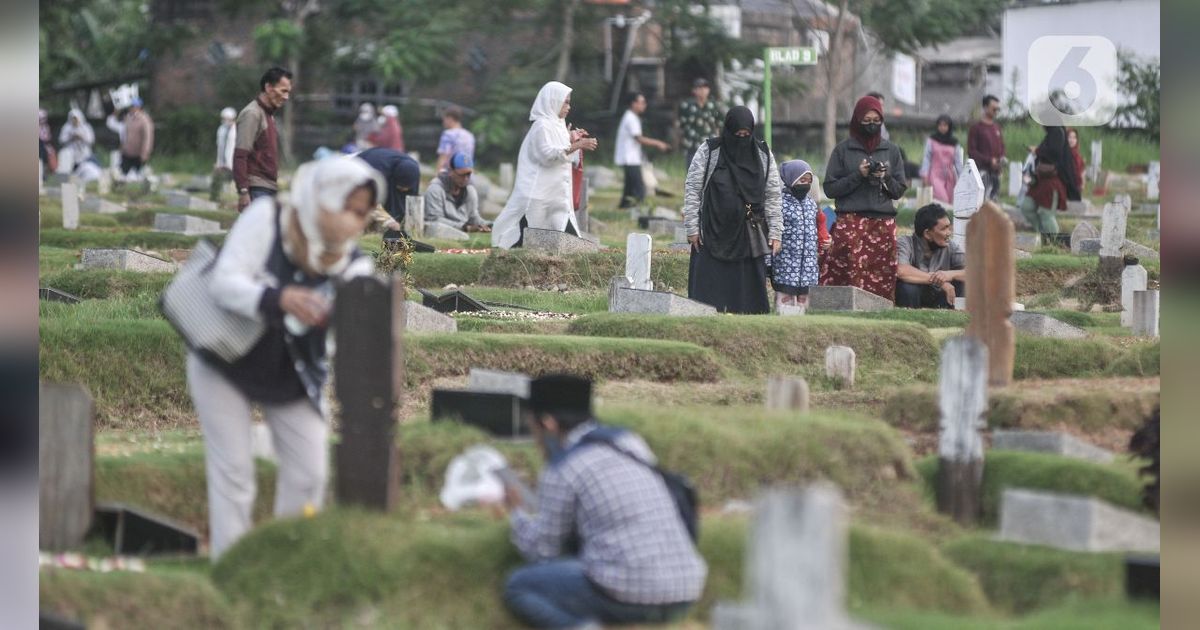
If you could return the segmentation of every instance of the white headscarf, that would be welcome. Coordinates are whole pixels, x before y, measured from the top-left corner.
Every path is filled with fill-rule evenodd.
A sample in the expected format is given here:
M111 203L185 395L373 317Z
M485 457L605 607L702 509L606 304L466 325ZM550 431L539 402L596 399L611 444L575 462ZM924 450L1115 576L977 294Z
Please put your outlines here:
M326 242L319 228L320 212L338 213L344 211L346 200L355 189L366 184L372 184L376 192L376 204L383 204L386 200L386 186L381 175L364 161L352 156L338 158L305 163L299 167L293 180L292 187L283 204L282 225L288 225L294 212L307 244L308 267L325 275L334 275L343 271L349 264L354 238L338 243ZM341 252L338 261L328 266L320 264L321 254L331 250ZM285 250L291 256L288 240L283 239Z
M237 117L237 112L231 107L226 107L221 110L220 115L221 119L226 120L235 120Z
M380 111L383 116L388 117L398 117L399 111L397 107L393 105L385 105Z
M540 119L549 119L553 121L561 120L559 114L567 98L573 89L557 81L552 81L545 84L540 90L530 111L530 121L536 121Z

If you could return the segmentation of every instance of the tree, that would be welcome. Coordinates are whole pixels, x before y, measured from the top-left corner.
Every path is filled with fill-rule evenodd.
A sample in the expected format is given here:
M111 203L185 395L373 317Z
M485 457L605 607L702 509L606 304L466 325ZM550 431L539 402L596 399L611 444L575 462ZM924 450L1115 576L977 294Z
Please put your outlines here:
M1151 59L1141 64L1130 51L1122 50L1118 52L1118 89L1131 101L1118 107L1114 123L1127 126L1143 126L1148 134L1157 140L1159 136L1160 110L1159 102L1161 85L1160 66L1158 59Z

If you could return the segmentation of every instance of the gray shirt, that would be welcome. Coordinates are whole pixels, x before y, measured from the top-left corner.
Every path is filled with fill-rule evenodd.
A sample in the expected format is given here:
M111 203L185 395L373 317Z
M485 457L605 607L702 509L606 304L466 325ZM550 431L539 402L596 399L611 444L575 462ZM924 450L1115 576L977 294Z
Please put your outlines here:
M460 229L466 224L479 225L486 225L478 210L479 203L477 190L473 185L467 184L465 199L461 205L456 205L446 190L440 177L434 179L427 189L424 195L425 223L438 222Z
M948 241L947 247L932 249L924 238L914 234L898 237L897 242L897 263L910 265L922 271L929 273L940 271L952 271L965 269L965 253L954 241Z

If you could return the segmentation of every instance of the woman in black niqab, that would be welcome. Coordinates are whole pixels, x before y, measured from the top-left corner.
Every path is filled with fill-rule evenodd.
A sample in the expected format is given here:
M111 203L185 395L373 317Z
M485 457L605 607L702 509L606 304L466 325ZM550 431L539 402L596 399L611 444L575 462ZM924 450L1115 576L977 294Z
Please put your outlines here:
M712 256L723 261L741 260L752 256L747 218L747 211L761 218L763 213L766 181L757 144L753 135L755 125L753 114L744 105L729 109L721 134L717 163L706 189L701 211L702 234ZM747 135L737 135L742 130L749 131Z

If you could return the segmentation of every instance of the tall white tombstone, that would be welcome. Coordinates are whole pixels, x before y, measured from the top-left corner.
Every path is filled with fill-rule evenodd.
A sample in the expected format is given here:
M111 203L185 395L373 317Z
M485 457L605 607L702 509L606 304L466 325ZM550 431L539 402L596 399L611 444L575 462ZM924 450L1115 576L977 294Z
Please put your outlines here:
M956 244L965 251L967 246L966 231L969 220L980 208L985 198L985 189L981 176L973 159L967 159L963 169L959 176L954 192L954 219L953 224L954 232L953 239Z
M649 234L637 233L632 233L627 236L626 263L626 276L629 280L631 288L645 290L653 290L653 285L650 274L651 263L652 238Z
M1093 182L1099 182L1103 171L1102 164L1102 142L1098 140L1091 142L1091 163L1088 167Z
M972 524L980 517L983 462L983 439L980 432L986 425L985 415L988 405L987 387L989 371L988 347L978 340L964 335L947 340L942 352L939 384L940 418L939 447L939 465L936 487L938 509L963 524Z
M1118 195L1113 202L1105 204L1102 217L1102 223L1100 241L1100 257L1121 257L1121 249L1125 242L1127 216L1130 209L1130 198L1126 195Z
M405 217L403 226L410 238L416 239L424 236L425 228L424 196L406 196Z
M720 603L713 612L712 625L717 630L841 630L870 627L853 621L846 612L847 579L845 566L848 558L847 509L838 489L827 483L818 483L801 490L771 490L756 501L754 520L747 547L745 570L745 589L749 600L746 604Z
M514 182L514 164L505 162L500 164L499 171L499 183L500 187L510 190L512 189Z
M99 195L106 195L111 193L112 187L112 173L108 170L101 170L97 189Z
M1135 291L1146 291L1148 279L1147 269L1140 265L1128 265L1123 268L1121 279L1121 299L1122 311L1120 315L1120 322L1123 327L1132 327L1134 316L1133 296Z
M1159 290L1142 290L1133 292L1133 320L1132 331L1135 336L1159 337L1159 314L1160 294Z
M856 361L856 355L854 349L847 346L835 346L828 346L825 353L825 365L827 377L834 381L840 389L852 389L855 383Z
M77 186L74 182L65 182L60 185L61 196L63 228L70 230L76 230L79 226L80 203L79 192Z
M1023 174L1023 162L1009 162L1008 187L1008 195L1014 197L1019 196L1022 184Z
M1149 166L1147 180L1147 191L1146 196L1148 200L1158 200L1159 194L1160 162L1156 161L1150 161Z

